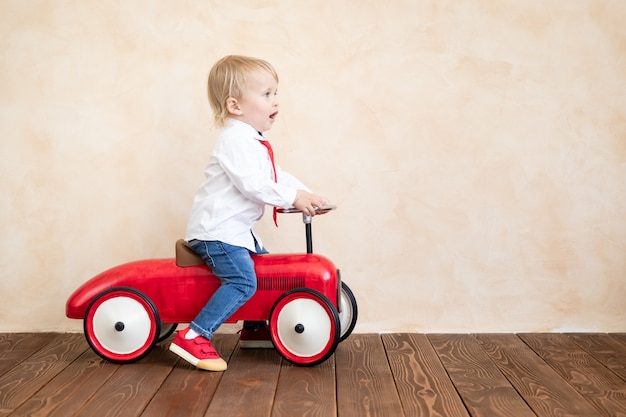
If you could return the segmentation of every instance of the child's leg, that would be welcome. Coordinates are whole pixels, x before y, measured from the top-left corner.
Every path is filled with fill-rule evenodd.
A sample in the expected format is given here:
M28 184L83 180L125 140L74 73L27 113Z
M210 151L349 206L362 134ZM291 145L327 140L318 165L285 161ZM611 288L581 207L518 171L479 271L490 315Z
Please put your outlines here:
M257 281L254 269L254 264L249 251L245 248L231 245L217 241L191 241L190 245L191 249L202 256L205 261L212 269L214 274L221 280L222 284L190 325L192 330L210 340L217 329L228 318L255 293L257 286Z

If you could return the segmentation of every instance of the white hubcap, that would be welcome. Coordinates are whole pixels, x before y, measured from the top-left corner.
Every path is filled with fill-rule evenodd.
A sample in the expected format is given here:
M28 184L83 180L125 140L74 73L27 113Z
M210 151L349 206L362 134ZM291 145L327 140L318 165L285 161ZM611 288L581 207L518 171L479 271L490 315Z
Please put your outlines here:
M278 330L278 334L281 342L291 353L300 357L312 357L322 352L327 345L330 337L331 325L331 320L326 310L317 302L310 299L303 298L291 301L282 308L277 318Z
M99 305L93 317L93 330L96 338L105 349L116 354L126 354L134 352L144 346L150 334L151 324L150 318L143 305L132 298L120 296L105 301Z

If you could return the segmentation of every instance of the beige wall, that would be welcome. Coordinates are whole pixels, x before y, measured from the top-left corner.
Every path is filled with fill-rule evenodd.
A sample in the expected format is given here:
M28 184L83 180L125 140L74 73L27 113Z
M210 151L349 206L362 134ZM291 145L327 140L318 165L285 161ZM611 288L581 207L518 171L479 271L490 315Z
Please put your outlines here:
M4 1L0 2L0 184L3 200L0 216L0 331L80 330L81 322L64 318L65 300L78 285L106 268L135 259L173 256L173 240L183 235L193 193L200 182L214 135L203 85L210 65L224 54L239 53L267 58L279 69L282 114L270 135L281 165L339 205L339 210L314 222L315 249L333 259L358 298L361 313L357 332L415 331L468 332L499 331L626 331L626 56L626 3L618 0L444 1L290 1ZM272 251L302 251L305 245L299 217L283 218L278 230L266 218L258 228Z

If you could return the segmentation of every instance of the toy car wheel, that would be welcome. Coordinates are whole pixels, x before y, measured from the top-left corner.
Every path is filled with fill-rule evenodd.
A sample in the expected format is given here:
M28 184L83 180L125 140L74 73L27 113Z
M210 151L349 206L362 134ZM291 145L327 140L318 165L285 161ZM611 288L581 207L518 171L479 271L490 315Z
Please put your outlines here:
M157 340L157 343L165 340L171 336L174 332L176 329L178 325L177 323L165 323L161 322L161 330L159 336Z
M340 330L339 318L335 308L325 295L315 290L303 288L289 291L282 295L275 303L271 311L269 324L272 341L277 350L286 360L297 365L306 366L316 365L324 361L333 354L339 342Z
M156 342L161 332L159 315L153 303L142 293L131 288L117 287L103 292L91 302L85 314L84 325L85 336L92 349L101 357L115 363L129 363L139 360L149 352Z
M339 314L338 314L341 326L340 335L340 342L347 338L352 332L356 324L357 320L358 311L356 299L348 286L342 281L339 302Z

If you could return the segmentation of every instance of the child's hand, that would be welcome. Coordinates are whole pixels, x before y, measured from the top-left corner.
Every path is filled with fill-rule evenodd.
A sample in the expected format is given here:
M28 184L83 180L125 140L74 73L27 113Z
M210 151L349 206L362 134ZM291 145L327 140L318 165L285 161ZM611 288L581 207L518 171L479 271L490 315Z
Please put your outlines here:
M324 206L329 204L329 201L325 198L308 192L304 190L298 190L297 193L296 198L293 203L293 206L307 215L314 216L316 213L316 208L321 208Z

